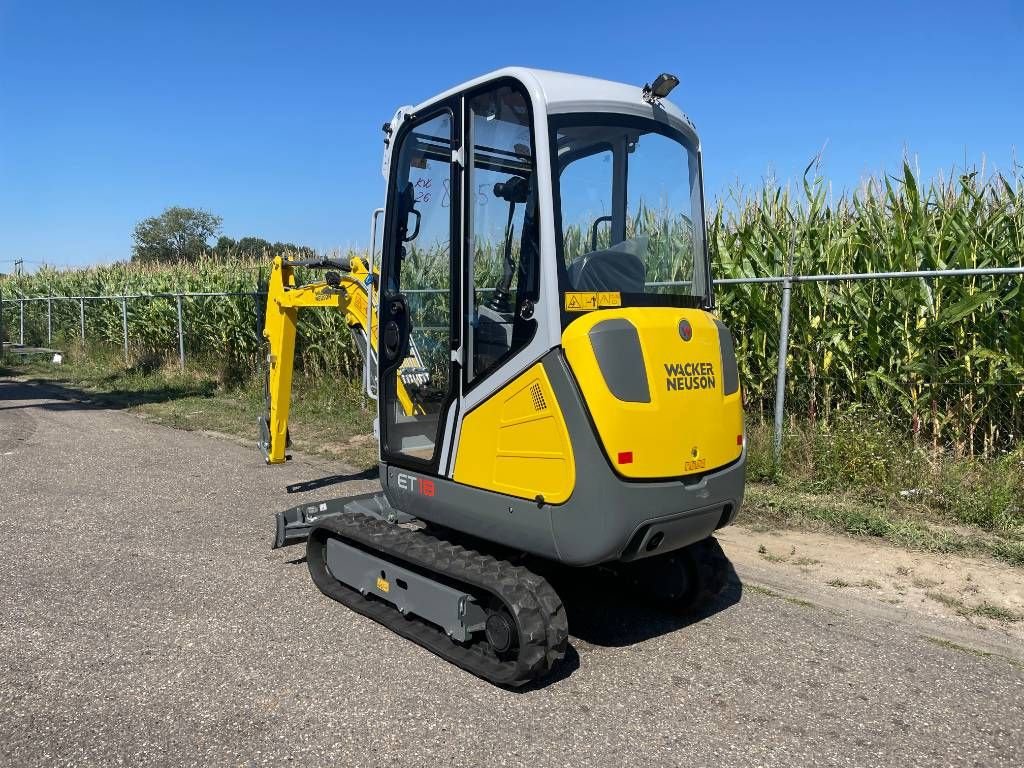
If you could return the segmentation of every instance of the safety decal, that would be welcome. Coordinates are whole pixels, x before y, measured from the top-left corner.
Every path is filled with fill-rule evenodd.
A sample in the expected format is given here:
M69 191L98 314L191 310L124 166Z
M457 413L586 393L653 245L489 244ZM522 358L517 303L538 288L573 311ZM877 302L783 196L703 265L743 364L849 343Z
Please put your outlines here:
M564 297L564 309L568 312L581 312L595 310L599 308L616 307L621 307L621 293L617 291L608 291L604 292L565 292Z

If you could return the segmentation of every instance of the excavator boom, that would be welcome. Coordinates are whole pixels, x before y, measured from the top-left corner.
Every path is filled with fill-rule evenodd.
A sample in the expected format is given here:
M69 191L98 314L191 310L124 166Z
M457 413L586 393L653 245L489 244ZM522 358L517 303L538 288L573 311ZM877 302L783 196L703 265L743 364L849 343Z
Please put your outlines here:
M377 307L375 302L371 305L372 288L377 278L377 270L370 272L367 262L354 256L347 265L328 261L309 262L288 260L279 256L274 259L268 283L264 335L269 345L266 394L266 412L261 421L261 443L268 464L285 463L288 444L288 423L295 352L298 312L300 308L335 309L343 313L359 349L369 359L363 369L371 382L376 375ZM295 269L300 266L335 269L326 273L325 279L302 285L296 284ZM417 413L419 407L400 376L398 380L398 399L405 414ZM418 354L413 346L405 367L418 366Z

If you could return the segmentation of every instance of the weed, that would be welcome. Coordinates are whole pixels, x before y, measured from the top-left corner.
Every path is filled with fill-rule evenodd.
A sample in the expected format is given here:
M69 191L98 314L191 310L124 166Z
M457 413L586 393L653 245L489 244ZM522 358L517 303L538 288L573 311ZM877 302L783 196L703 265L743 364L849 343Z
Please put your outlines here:
M989 657L993 655L987 652L961 645L945 639L928 636L922 636L925 640L938 646L948 649L980 657Z
M986 602L970 609L972 614L1002 622L1014 622L1021 621L1024 617L1020 614L1005 608Z
M760 585L747 583L743 585L744 590L748 590L752 592L764 595L770 597L781 597L781 594L767 587Z
M924 594L930 599L941 604L954 609L963 610L965 607L963 602L957 598L941 593L933 591L928 591Z

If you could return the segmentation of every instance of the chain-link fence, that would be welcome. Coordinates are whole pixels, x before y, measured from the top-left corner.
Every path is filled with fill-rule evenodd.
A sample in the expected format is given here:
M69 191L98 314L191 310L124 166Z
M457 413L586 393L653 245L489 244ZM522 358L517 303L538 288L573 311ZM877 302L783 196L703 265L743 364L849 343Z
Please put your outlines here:
M772 434L772 462L800 461L803 446L833 429L883 429L897 442L885 449L897 455L904 446L954 457L994 457L1020 447L1024 426L1024 320L1021 297L1024 267L993 269L732 278L715 281L718 309L735 335L749 423ZM183 368L188 357L227 359L254 371L262 357L262 315L265 293L253 292L199 292L90 296L0 296L0 338L23 344L51 344L58 339L122 346L126 360L139 350L174 354ZM339 313L301 313L299 359L312 371L328 369L344 375L358 375L362 368ZM438 332L446 331L447 319L424 313L418 343L429 346Z
M959 456L994 456L1019 446L1024 429L1024 320L1020 300L1024 268L777 277L718 281L721 312L736 334L749 416L764 419L771 413L777 458L787 429L832 422L835 417L860 411L863 421L882 423L921 446Z

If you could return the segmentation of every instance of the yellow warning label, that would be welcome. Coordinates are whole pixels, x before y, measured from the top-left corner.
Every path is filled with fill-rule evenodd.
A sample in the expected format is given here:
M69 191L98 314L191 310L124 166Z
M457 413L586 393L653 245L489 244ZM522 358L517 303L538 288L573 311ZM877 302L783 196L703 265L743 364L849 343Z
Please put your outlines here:
M564 307L566 312L579 312L590 311L600 308L621 306L621 293L617 291L610 291L606 292L565 292Z
M565 311L570 312L577 312L590 311L598 308L598 294L595 292L566 292L564 302Z
M378 577L376 581L376 585L378 590L385 593L389 593L390 586L389 582L385 578Z

